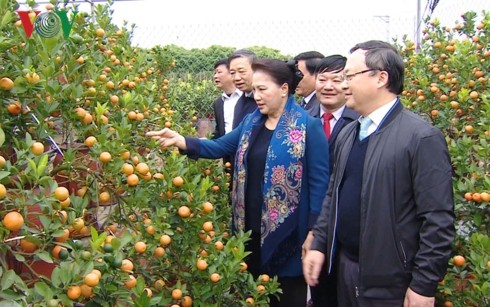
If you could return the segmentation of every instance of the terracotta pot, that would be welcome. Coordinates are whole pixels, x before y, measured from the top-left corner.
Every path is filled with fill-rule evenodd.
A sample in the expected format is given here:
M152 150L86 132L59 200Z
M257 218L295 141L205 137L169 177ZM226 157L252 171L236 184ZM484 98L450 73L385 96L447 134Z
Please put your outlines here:
M33 261L31 257L26 257L25 261L19 261L9 252L7 255L7 261L9 268L14 270L16 274L20 276L26 283L34 282L40 280L40 276L43 276L47 278L51 278L51 275L54 269L57 265L56 263L48 263L44 261L40 260Z

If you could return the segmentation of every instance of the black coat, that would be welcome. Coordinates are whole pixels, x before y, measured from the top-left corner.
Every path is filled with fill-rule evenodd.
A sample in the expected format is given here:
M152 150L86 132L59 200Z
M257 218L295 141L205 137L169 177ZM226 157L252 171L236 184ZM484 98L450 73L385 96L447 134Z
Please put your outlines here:
M253 112L257 109L257 105L255 100L252 95L252 97L246 97L244 92L237 102L236 106L235 106L233 123L232 128L235 129L241 122L246 115Z
M319 110L320 103L316 96L316 94L314 94L304 108L309 114L315 117L312 113L311 114L312 110L314 110L318 109ZM318 117L317 115L316 117Z
M213 134L213 138L217 138L222 136L225 134L225 130L224 109L224 104L223 97L220 95L215 101L213 104L213 108L215 117L216 126L215 130Z
M419 294L430 297L435 295L439 281L445 274L455 234L454 225L452 171L447 145L441 132L418 116L408 111L399 102L377 130L370 135L362 177L359 261L359 294L367 298L388 299L403 299L408 287ZM334 155L335 167L323 205L321 213L313 229L314 237L311 248L325 253L328 267L333 268L335 255L338 195L344 172L354 139L357 135L358 123L352 122L343 129L338 138Z

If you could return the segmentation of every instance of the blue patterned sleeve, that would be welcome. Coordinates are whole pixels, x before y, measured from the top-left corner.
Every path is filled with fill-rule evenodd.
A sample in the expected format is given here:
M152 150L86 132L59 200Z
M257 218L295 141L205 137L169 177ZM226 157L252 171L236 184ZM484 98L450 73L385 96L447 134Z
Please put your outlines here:
M224 157L229 156L235 154L238 145L241 132L242 125L239 125L237 128L219 138L215 139L204 139L188 137L185 137L187 147L187 151L181 151L182 154L186 154L189 158L196 159L200 158L215 159Z

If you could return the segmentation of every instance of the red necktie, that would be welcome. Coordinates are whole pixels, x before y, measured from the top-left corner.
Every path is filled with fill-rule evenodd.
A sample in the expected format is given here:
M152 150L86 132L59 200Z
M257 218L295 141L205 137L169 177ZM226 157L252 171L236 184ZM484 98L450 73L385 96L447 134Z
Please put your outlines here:
M330 140L330 133L331 129L330 124L330 119L334 118L332 113L324 113L322 117L323 119L323 127L325 134L328 140L329 138Z

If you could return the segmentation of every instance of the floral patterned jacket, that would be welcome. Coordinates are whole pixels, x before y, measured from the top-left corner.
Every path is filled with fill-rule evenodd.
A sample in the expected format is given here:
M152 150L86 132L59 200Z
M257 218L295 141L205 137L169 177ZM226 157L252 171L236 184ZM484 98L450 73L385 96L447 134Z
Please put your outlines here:
M280 120L273 134L266 159L264 174L261 238L261 261L265 270L272 274L282 276L302 276L301 261L301 245L318 217L324 197L328 187L329 175L329 154L328 145L320 119L311 117L290 96ZM265 123L266 117L257 111L246 117L236 129L220 138L211 140L186 138L187 148L186 154L192 158L218 158L232 154L236 154L234 186L232 196L234 230L243 230L245 213L244 193L247 182L247 171L246 158L248 145L254 136L253 130Z

